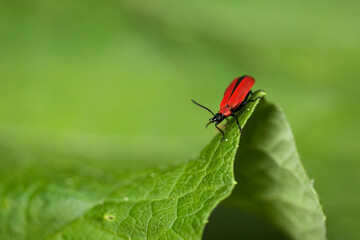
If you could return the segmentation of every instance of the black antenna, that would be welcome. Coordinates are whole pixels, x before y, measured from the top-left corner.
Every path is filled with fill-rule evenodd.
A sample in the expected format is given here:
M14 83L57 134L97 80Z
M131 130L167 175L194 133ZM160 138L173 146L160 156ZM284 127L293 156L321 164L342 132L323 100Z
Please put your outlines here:
M210 109L198 103L192 99L191 100L192 102L202 108L208 111L213 115L215 115Z

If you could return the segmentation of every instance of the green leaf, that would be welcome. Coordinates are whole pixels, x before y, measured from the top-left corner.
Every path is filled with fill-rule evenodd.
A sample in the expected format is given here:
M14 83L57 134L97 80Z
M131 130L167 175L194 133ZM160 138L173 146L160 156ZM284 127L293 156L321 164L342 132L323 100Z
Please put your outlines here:
M178 165L163 168L144 170L120 176L99 170L91 170L84 166L63 167L58 165L37 164L35 160L30 166L20 168L15 171L2 171L1 192L1 239L158 239L200 239L206 222L211 212L219 202L229 195L234 187L233 164L239 142L239 130L233 120L227 128L225 141L220 142L220 133L205 147L198 158ZM239 122L243 127L259 100L250 104L240 112ZM264 92L258 92L254 97L264 96ZM3 170L9 163L9 158L7 164L3 164Z
M313 181L308 178L300 162L291 130L282 111L275 105L262 101L251 118L242 137L239 149L236 156L235 165L235 174L238 184L229 198L222 203L223 207L228 208L235 212L242 212L257 217L261 220L270 224L278 229L289 239L310 240L317 240L326 239L325 217L313 186ZM224 225L232 223L226 221L229 217L223 217ZM261 239L271 239L269 235L262 235ZM248 236L254 240L254 236ZM277 235L275 239L280 239ZM210 235L214 233L206 233Z
M295 150L291 133L281 113L271 105L262 103L251 125L243 130L246 136L239 151L239 130L233 118L227 126L225 140L220 142L221 134L217 135L202 151L199 157L181 164L118 174L122 169L107 170L90 168L84 165L74 164L70 166L54 162L47 164L42 160L26 156L27 161L16 163L20 155L3 149L1 153L0 188L1 199L0 210L0 239L182 239L200 239L211 212L224 199L230 195L236 183L234 177L234 160L237 159L236 170L239 184L229 199L224 203L236 210L249 211L263 217L294 239L323 239L325 230L323 215L316 194L300 164ZM249 104L239 112L239 122L243 128L259 101ZM264 96L264 92L257 92L254 97Z

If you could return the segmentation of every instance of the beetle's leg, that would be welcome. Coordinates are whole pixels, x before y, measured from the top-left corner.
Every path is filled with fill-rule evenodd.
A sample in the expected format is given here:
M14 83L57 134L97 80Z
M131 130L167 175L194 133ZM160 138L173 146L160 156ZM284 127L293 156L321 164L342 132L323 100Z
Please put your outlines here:
M245 104L246 105L247 102L249 102L248 98L249 100L253 94L252 90L250 90L247 94L244 99L240 105L235 111L235 112L242 108Z
M258 97L252 100L247 100L251 97L248 97L251 95L252 97L253 93L251 90L250 90L248 94L246 96L242 103L234 110L231 112L233 113L237 112L244 107L247 103L257 101L255 100L260 99L264 96ZM261 91L263 90L259 90L254 93Z
M247 103L256 101L257 99L261 99L262 97L263 96L259 97L258 97L252 100L250 100L243 102L242 106L243 105L244 107Z
M255 98L256 99L251 100L247 100L249 96L250 93L252 97L253 94L251 90L250 90L246 97L245 98L245 99L242 103L240 107L240 108L246 105L247 103L256 101L257 99L261 99L263 96ZM254 93L258 92L262 92L262 90L259 90Z
M240 133L242 132L242 129L239 123L238 118L236 114L231 114L231 116L235 117L237 125L238 125Z
M247 104L249 102L253 102L257 100L258 99L260 99L264 96L258 97L252 100L248 100L250 97L251 96L254 94L251 90L250 90L248 94L246 96L244 100L241 105L243 106ZM254 93L261 92L265 92L263 90L259 90Z
M224 132L217 126L219 124L217 123L216 122L215 126L222 134L221 142L222 140L223 142L223 140L225 136Z
M247 94L244 100L243 101L243 102L247 102L247 101L253 94L252 90L250 90Z

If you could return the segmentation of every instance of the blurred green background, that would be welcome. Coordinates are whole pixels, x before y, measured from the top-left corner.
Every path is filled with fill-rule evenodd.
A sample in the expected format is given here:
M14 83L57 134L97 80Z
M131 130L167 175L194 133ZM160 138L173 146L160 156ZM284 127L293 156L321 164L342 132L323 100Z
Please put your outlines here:
M120 1L98 1L0 0L0 146L15 152L35 152L49 156L71 156L76 159L87 159L87 164L100 164L105 161L113 161L120 171L185 160L196 155L215 133L213 128L205 130L204 126L211 115L190 103L190 97L216 111L226 86L236 77L246 73L257 79L254 89L266 89L268 99L280 105L287 115L296 139L300 155L310 177L313 178L327 217L329 239L360 239L360 153L359 145L360 133L359 89L360 61L360 2L352 0L308 1L214 1Z

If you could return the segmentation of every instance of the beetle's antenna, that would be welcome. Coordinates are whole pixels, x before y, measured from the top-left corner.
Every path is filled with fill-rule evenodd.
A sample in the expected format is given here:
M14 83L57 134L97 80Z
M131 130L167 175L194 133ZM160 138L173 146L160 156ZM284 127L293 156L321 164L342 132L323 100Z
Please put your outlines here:
M212 122L209 121L206 125L206 129L208 126L208 125L212 123Z
M192 99L191 100L192 102L202 108L208 111L213 115L215 115L210 109L198 103Z

